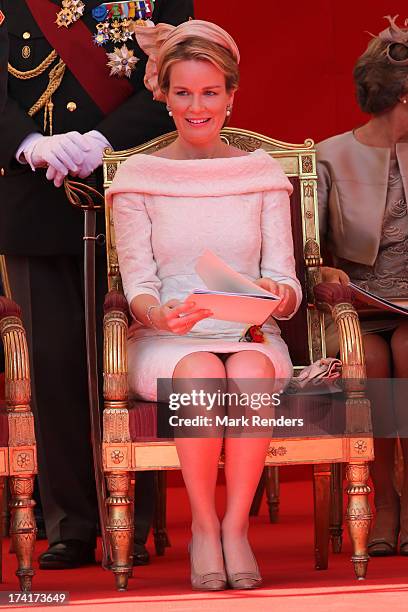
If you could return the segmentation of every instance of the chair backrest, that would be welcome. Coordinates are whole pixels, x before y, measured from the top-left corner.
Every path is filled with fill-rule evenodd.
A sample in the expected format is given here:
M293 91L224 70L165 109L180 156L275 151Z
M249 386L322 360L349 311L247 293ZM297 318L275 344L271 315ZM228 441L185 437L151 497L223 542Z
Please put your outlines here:
M308 140L302 145L281 142L260 134L237 128L224 128L221 134L223 141L246 151L251 151L261 148L278 160L294 188L291 198L291 213L297 275L302 285L303 293L303 301L297 314L289 322L279 322L282 331L282 335L287 343L295 367L301 367L325 355L324 330L323 317L314 306L313 286L320 281L320 267L321 263L318 226L316 158L313 140ZM139 146L123 151L105 150L103 167L104 171L104 189L110 186L119 165L132 155L140 153L150 154L168 145L177 137L177 132L171 132ZM105 207L108 278L109 289L122 290L120 274L116 249L112 215L109 207Z

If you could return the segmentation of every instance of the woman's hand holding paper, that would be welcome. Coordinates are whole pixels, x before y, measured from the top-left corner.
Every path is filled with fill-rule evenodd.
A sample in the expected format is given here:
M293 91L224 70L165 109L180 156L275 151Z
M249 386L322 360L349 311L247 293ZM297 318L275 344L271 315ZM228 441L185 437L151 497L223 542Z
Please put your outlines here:
M262 277L254 281L255 284L268 291L280 297L279 305L275 309L272 316L284 317L288 316L294 311L296 302L296 295L294 289L290 286L286 284L278 283L267 277Z

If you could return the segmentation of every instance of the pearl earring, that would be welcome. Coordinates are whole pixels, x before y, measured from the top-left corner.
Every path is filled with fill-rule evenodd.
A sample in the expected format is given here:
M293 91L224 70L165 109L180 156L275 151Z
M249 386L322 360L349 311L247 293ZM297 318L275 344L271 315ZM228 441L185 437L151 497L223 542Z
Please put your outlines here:
M402 102L405 104L407 104L407 99L403 99Z
M228 105L227 108L226 112L226 116L229 117L231 114L232 110L232 106L230 105Z
M167 104L166 108L170 117L174 116L173 115L173 114L169 106Z

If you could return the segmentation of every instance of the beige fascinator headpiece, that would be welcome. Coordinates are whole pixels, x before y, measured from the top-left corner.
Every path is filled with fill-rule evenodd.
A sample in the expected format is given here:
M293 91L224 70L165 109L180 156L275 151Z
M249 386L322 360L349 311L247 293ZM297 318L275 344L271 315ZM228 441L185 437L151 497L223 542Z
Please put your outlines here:
M190 37L199 37L214 42L227 49L231 52L238 64L240 60L240 56L238 48L234 40L227 32L217 25L213 23L201 20L189 20L177 26L162 23L148 27L142 26L134 26L135 37L141 49L145 52L148 57L145 74L144 81L146 88L153 92L154 99L158 101L164 101L165 97L159 87L158 82L158 71L162 59L168 51Z
M398 15L392 17L388 15L384 18L389 21L390 25L378 35L378 38L385 42L389 43L385 52L390 63L397 65L408 65L408 58L399 60L392 56L393 45L397 44L401 44L408 48L408 28L401 29L396 23ZM406 19L403 26L407 26L408 20Z

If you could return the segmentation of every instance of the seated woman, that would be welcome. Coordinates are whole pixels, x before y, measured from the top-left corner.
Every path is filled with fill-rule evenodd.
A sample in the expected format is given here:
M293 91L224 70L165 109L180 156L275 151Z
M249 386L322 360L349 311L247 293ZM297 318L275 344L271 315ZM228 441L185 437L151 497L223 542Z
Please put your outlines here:
M325 140L317 146L319 184L318 191L321 237L333 257L337 268L323 268L323 281L348 283L350 279L363 288L383 297L408 297L408 224L407 205L408 181L408 31L399 29L390 17L390 27L373 39L357 62L354 73L358 101L362 110L372 115L368 122L355 130ZM406 469L401 501L394 487L393 478L395 439L382 437L392 428L392 410L390 389L385 382L381 385L375 385L375 397L370 396L374 415L374 428L379 437L375 439L375 461L372 465L371 473L375 488L376 522L369 541L370 556L383 556L395 554L400 533L400 554L408 554L408 470ZM373 379L408 378L408 324L406 319L386 319L380 315L377 320L361 321L368 377ZM338 348L333 321L325 331L329 355L336 355ZM397 418L407 400L394 392L394 408ZM405 463L408 467L408 440L401 438Z
M274 316L287 320L296 312L301 299L301 289L295 273L289 204L290 184L278 163L261 149L249 154L221 141L220 131L230 115L238 80L239 53L235 42L224 30L212 23L194 20L175 27L161 24L154 28L136 28L138 43L149 55L145 80L157 100L164 98L179 134L172 144L152 155L137 154L120 166L108 194L112 204L118 255L125 293L135 322L131 329L128 351L130 387L141 398L155 401L157 378L172 379L175 389L188 388L190 379L222 380L226 389L232 379L238 387L241 379L262 379L273 390L276 379L288 379L292 373L291 360L277 325L271 317L263 327L265 343L250 344L240 341L245 331L243 324L212 319L210 310L201 309L186 299L193 289L205 286L193 267L205 249L210 249L232 267L267 290L278 293L281 299ZM269 431L261 437L229 437L225 442L226 511L221 526L216 511L214 498L223 431L212 437L176 438L176 445L192 509L191 576L193 589L218 590L227 587L246 589L259 587L261 578L247 538L249 509L263 468L270 437Z

